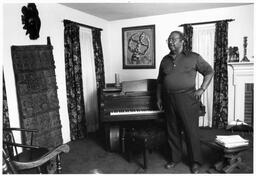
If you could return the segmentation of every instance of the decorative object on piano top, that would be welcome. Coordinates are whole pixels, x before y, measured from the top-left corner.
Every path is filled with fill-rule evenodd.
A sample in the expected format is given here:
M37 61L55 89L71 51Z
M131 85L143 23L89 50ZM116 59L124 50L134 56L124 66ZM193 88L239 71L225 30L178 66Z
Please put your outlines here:
M103 88L103 93L108 93L115 92L120 93L122 89L121 88L123 87L119 86L121 87L116 87L116 83L106 83L105 86L104 90Z
M121 87L120 82L120 77L118 73L115 73L115 87L117 88Z
M229 47L228 54L229 54L229 58L228 62L239 62L239 51L237 46L233 46L235 47Z
M123 57L123 69L142 69L140 68L148 69L155 68L155 25L149 25L145 26L141 26L131 27L122 28L122 37Z
M244 50L244 56L242 60L240 61L243 62L249 62L250 61L247 57L247 38L249 37L245 36L244 39L244 44L243 42Z

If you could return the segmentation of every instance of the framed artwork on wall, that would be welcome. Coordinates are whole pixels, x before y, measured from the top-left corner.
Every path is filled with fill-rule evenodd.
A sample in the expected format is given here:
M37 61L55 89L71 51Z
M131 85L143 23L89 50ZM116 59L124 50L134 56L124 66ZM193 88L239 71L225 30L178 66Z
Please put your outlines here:
M131 27L122 28L122 38L123 58L123 69L150 69L155 68L155 25L149 25L145 26L141 26Z

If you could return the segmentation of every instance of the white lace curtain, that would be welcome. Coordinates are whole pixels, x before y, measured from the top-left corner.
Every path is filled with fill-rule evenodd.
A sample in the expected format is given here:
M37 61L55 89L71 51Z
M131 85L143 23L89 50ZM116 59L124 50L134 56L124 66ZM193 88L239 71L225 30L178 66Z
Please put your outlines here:
M213 69L214 65L214 48L215 28L215 24L206 24L208 25L203 25L193 26L193 33L192 50L195 52L199 53L212 67ZM211 127L212 125L212 118L213 98L213 82L212 80L209 86L202 96L202 102L206 107L206 113L204 117L203 116L199 117L199 126L207 126ZM203 80L203 76L201 74L197 74L196 81L196 85L197 89L201 85Z
M93 50L92 33L91 29L80 27L79 31L80 39L81 57L83 85L83 89L85 108L85 116L86 120L87 132L93 132L97 130L99 126L99 118L97 96L96 78L95 69L94 54Z

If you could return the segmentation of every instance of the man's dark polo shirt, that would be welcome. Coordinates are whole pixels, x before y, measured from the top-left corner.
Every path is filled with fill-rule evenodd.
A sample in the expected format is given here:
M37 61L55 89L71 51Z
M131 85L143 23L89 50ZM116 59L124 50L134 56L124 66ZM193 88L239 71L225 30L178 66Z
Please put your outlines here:
M175 61L173 58L170 54L166 55L162 60L160 64L159 73L157 80L159 84L162 84L165 90L172 92L177 92L189 90L195 88L195 80L197 72L197 71L203 75L207 75L213 72L213 70L211 66L198 54L193 52L182 52L176 57Z

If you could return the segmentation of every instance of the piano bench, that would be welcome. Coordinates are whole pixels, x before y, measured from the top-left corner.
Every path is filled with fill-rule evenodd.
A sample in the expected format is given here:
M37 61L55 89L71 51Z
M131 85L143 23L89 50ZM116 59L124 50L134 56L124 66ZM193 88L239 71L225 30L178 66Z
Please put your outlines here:
M160 147L164 144L166 143L166 136L164 128L158 127L154 127L150 128L145 128L147 129L139 128L133 128L131 129L126 131L125 140L125 150L127 155L128 153L128 161L130 162L132 154L134 151L143 152L143 169L147 169L147 155L148 151L152 153L152 150Z

